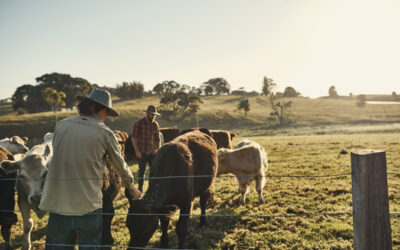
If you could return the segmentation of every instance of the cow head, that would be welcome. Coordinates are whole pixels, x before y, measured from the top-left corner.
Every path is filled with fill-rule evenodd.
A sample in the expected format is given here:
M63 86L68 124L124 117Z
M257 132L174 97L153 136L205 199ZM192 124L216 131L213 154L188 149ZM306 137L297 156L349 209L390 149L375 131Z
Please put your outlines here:
M9 139L8 140L8 145L5 145L5 147L10 153L15 154L22 154L28 152L29 148L25 145L25 141L18 136L14 136Z
M5 169L18 169L17 180L17 187L20 200L21 199L25 202L29 204L33 209L38 210L38 206L40 202L43 187L45 178L47 173L47 167L50 157L51 151L49 146L47 144L45 151L43 155L33 154L28 155L19 161L2 161L1 166Z
M125 190L125 194L128 199L130 204L129 213L126 220L126 224L129 230L130 234L130 240L129 247L145 247L152 236L156 230L158 225L158 216L153 214L152 210L150 206L150 202L144 199L135 201L133 201L129 192L126 188Z

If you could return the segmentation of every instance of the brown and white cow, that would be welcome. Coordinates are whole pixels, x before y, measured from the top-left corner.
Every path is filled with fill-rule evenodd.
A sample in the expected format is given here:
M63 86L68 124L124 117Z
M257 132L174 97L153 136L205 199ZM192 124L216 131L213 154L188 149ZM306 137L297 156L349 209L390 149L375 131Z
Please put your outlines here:
M262 193L266 182L265 173L268 167L267 155L265 152L264 148L257 143L252 141L247 140L238 143L234 149L218 149L218 174L232 173L236 176L238 183L238 192L242 194L239 200L240 204L245 204L245 199L250 190L250 185L252 181L256 180L256 190L258 193L260 203L264 203Z
M18 161L14 161L6 160L1 162L1 166L5 169L18 169L17 178L17 182L18 204L21 211L23 222L24 232L22 249L26 250L31 248L31 233L33 226L33 220L31 216L31 210L35 211L40 219L46 214L44 212L40 211L38 207L40 202L43 186L49 163L50 163L52 155L52 133L47 133L44 137L44 142L31 148L31 150L26 154L24 158Z

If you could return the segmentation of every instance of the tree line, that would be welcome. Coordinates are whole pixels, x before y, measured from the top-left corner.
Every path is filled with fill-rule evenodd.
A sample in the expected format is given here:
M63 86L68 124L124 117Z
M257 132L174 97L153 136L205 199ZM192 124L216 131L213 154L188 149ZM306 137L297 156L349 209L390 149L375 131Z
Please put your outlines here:
M302 95L292 87L285 88L284 92L273 92L272 89L277 86L271 78L264 77L260 94L256 91L248 92L242 87L237 90L231 90L231 86L227 80L223 78L213 78L201 84L198 88L170 80L157 83L150 91L145 91L143 83L136 81L119 83L113 88L90 83L85 79L78 77L73 77L69 74L51 73L36 78L37 85L26 84L17 88L12 97L12 103L13 107L19 114L49 111L53 110L56 119L56 112L62 108L72 109L75 104L75 97L78 95L88 95L94 88L101 88L107 90L112 94L124 100L142 98L143 96L156 95L160 97L160 104L159 109L162 114L164 119L170 120L175 119L185 119L190 117L198 111L202 102L200 96L226 95L255 96L261 95L268 96L274 100L283 97L296 97ZM237 106L239 110L245 110L245 116L250 109L250 105L247 99L243 99ZM283 114L282 110L276 114ZM271 100L271 104L275 103Z

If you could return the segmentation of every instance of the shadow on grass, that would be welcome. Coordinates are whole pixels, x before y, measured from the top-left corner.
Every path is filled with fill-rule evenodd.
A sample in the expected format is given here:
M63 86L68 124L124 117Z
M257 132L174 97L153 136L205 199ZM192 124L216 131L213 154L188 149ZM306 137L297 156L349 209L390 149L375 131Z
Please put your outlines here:
M46 247L44 246L46 231L46 227L42 227L38 229L32 231L31 236L31 242L35 244L32 244L32 249L43 249ZM23 234L21 234L12 239L12 243L13 249L22 247L23 245ZM39 244L42 243L43 243L43 245Z

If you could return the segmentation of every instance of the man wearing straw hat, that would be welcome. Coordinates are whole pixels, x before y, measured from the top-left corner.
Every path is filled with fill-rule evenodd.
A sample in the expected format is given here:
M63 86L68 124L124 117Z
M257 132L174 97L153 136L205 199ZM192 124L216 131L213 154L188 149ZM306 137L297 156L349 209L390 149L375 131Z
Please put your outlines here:
M112 107L111 95L107 90L95 89L88 97L82 96L77 96L79 115L64 119L56 125L53 141L54 152L44 186L39 209L50 212L48 224L46 231L46 249L70 249L75 243L78 234L80 249L96 249L101 244L102 226L102 195L101 188L103 184L102 175L105 169L107 154L121 176L124 184L134 199L140 198L141 192L133 185L133 175L121 155L118 142L113 132L103 122L108 116L115 117L120 116Z
M139 174L138 187L141 192L143 189L143 179L147 163L149 163L150 168L155 155L155 154L160 147L159 126L155 119L156 115L160 115L156 109L154 105L149 105L146 111L146 116L143 118L135 122L132 133L132 143L134 147L136 156L138 160L139 170Z

